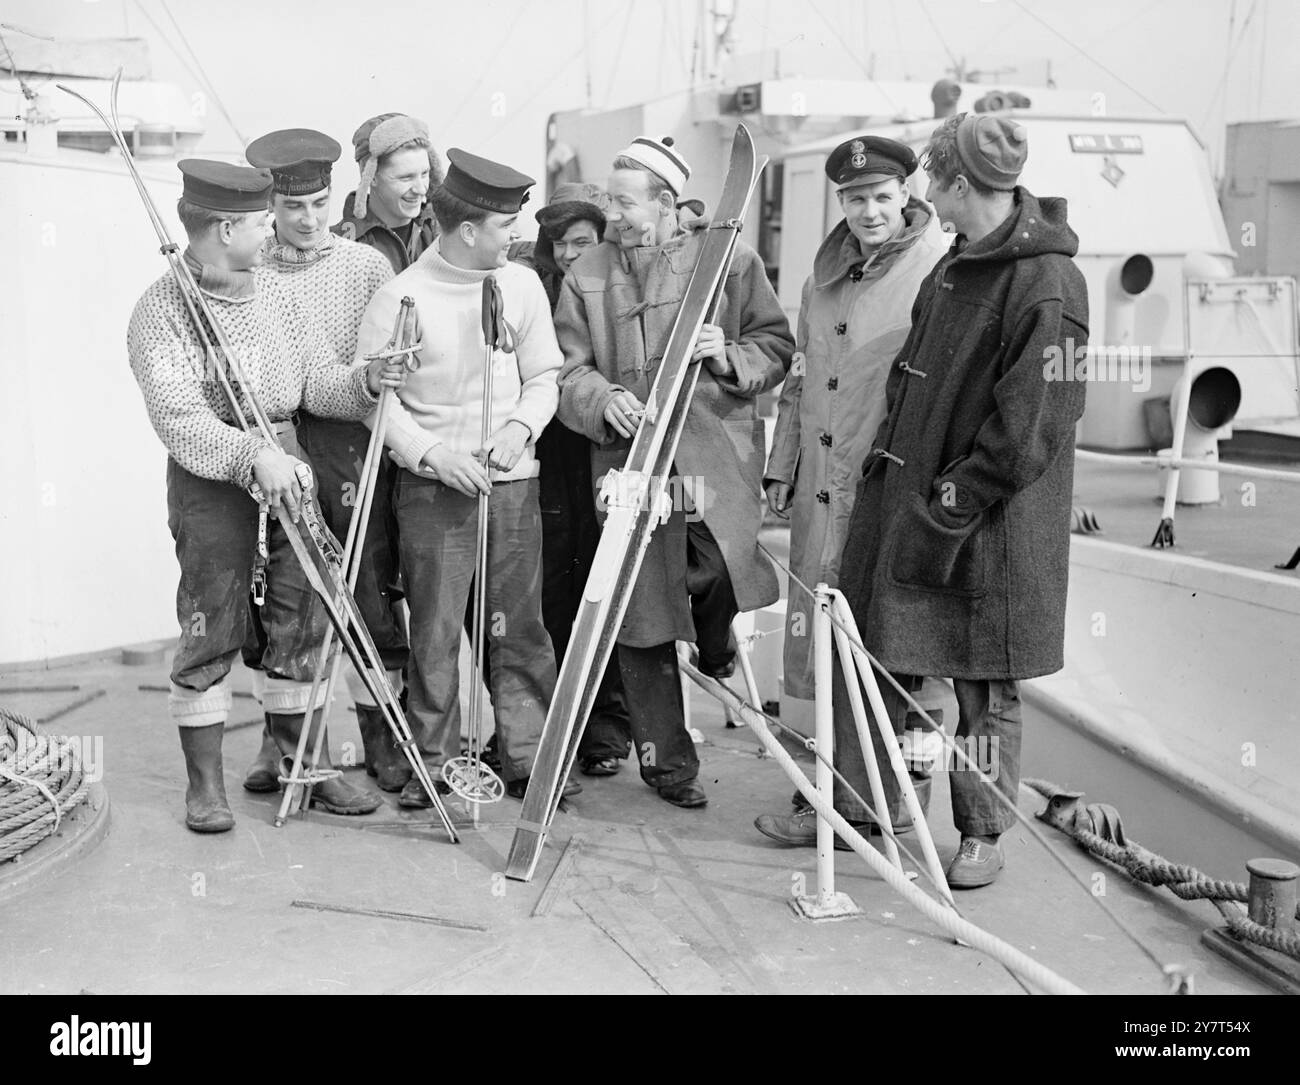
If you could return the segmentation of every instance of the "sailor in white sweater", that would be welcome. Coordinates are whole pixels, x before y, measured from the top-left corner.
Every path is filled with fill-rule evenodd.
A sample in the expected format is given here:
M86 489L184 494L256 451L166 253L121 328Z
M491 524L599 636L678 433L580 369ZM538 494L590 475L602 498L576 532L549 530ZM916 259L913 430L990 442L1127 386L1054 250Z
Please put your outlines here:
M414 299L420 326L419 364L393 401L384 439L400 464L393 497L410 618L409 717L425 761L435 770L460 752L458 648L474 574L478 494L490 494L486 599L489 675L503 775L509 794L523 797L557 675L551 643L541 618L541 529L534 444L558 405L556 377L562 362L543 285L532 270L506 260L520 208L534 180L506 167L451 148L447 176L429 198L441 231L438 240L416 263L378 290L366 311L357 342L358 358L383 350L403 296ZM494 274L503 298L504 320L514 340L514 352L497 349L493 356L491 435L485 447L481 441L485 354L481 317L483 281ZM406 806L430 805L417 779L410 780L399 801Z

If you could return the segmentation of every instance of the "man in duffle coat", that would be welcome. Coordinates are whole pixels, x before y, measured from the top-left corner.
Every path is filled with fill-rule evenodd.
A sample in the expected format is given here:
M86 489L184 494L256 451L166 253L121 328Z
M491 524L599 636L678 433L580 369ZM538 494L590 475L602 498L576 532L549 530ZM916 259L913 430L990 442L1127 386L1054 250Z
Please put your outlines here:
M785 377L794 345L789 326L756 252L738 240L715 323L703 325L693 356L703 367L687 414L669 488L674 501L671 517L651 538L618 637L618 655L642 779L673 805L698 808L708 800L697 781L699 762L685 725L675 640L696 641L703 671L722 677L733 672L736 647L729 628L736 613L767 606L780 596L775 573L757 547L766 438L755 400ZM597 486L607 471L623 467L706 232L681 226L676 205L690 169L669 142L640 138L618 155L607 185L615 241L602 242L576 261L565 278L554 320L564 357L557 418L592 441L592 477Z
M1055 672L1062 667L1076 423L1084 411L1086 382L1058 380L1060 356L1087 345L1088 299L1064 198L1038 198L1016 183L1027 156L1027 133L1013 118L983 114L951 117L932 135L923 159L930 182L926 198L958 236L916 297L912 329L888 380L889 413L873 443L842 553L840 581L868 650L907 688L919 674L953 678L964 750L976 749L998 792L979 773L954 765L950 780L954 818L962 842L946 876L954 889L991 884L1005 863L997 838L1015 822L1022 728L1018 681ZM897 733L908 705L883 679L880 686ZM898 794L891 772L883 772L892 816L898 814Z

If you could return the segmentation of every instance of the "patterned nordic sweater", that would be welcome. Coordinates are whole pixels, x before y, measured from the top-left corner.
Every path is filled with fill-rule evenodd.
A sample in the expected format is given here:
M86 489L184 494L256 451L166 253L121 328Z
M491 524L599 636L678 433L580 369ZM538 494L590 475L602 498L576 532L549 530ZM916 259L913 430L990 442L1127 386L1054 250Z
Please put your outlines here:
M180 290L170 273L153 282L138 301L128 326L127 341L130 365L143 393L150 420L165 448L181 467L199 476L248 488L253 483L252 463L266 443L253 427L247 434L238 425L215 375L208 377ZM320 336L304 309L274 277L253 278L249 273L225 273L205 266L197 277L213 313L221 325L269 419L286 419L302 406L321 416L362 420L378 403L366 387L365 365L339 366L333 348Z
M351 364L355 356L358 332L368 303L378 289L394 277L392 267L384 255L370 246L330 233L321 244L305 251L272 239L265 248L265 261L254 271L258 281L275 278L312 317L318 328L333 348L338 364Z

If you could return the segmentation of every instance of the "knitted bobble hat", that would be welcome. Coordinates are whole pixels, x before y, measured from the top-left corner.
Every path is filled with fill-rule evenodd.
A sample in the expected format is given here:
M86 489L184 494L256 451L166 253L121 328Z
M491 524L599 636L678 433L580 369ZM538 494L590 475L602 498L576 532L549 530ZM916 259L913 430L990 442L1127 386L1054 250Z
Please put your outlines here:
M684 158L675 150L672 136L657 141L647 137L638 137L630 145L619 152L618 157L628 158L657 175L665 182L676 197L680 197L691 174L691 168Z
M374 181L380 158L404 144L416 140L423 141L425 146L429 146L429 129L423 121L401 114L386 114L368 121L359 128L353 137L354 149L361 170L353 211L358 218L366 217L369 193Z
M1010 118L985 114L968 114L959 124L956 134L957 151L962 164L974 179L997 191L1010 191L1014 189L1027 158L1027 132L1023 126Z

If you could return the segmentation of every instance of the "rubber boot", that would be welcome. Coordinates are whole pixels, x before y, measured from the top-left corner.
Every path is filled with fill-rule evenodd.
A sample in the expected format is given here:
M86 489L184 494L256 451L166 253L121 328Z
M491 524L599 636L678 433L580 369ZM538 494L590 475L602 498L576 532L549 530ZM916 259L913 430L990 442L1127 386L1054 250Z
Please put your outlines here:
M344 815L368 814L379 808L383 801L378 796L353 786L339 777L318 782L312 789L311 802L312 807L319 806L329 812ZM266 713L267 726L282 754L291 764L305 720L304 714L276 714ZM331 767L327 736L323 743L319 767L327 769ZM304 761L310 758L316 737L314 731L308 738ZM318 709L318 718L324 713Z
M396 742L381 710L377 707L357 704L356 710L363 743L364 755L367 774L376 778L379 788L386 792L400 792L413 775L409 764Z
M242 785L245 790L256 793L277 792L281 786L279 782L280 766L280 750L268 728L264 725L261 746L255 759L246 772Z
M185 796L187 828L199 833L215 833L229 831L235 824L224 789L222 750L224 722L201 727L178 727L189 781Z

